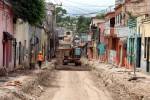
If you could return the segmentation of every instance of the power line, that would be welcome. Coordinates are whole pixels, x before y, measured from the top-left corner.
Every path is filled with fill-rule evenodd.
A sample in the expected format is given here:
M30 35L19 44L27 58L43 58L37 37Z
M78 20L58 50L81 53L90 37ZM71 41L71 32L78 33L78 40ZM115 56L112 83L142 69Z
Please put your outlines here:
M80 14L68 13L67 14L77 15L81 16L79 15L88 15L97 14L101 12L92 12L90 13L86 13Z
M76 14L74 13L69 13L67 14L76 15L89 15L101 13L105 13L109 11L107 10L115 7L115 5L108 6L100 5L102 6L98 5L92 5L84 3L74 2L73 2L69 0L64 0L68 2L66 3L70 3L72 4L68 6L69 5L62 5L67 8L68 7L73 7L81 11L82 12L86 12L81 14L81 13ZM95 11L91 11L91 12L84 9L83 7L88 7L92 8L92 9L96 7L98 8L102 7L100 8L105 7L110 7L108 8L100 10L102 11L98 11L96 12L95 10L98 10L96 9L93 10ZM74 4L82 5L83 5L81 9L81 7L74 6ZM73 6L70 6L72 5L73 3ZM71 9L74 10L76 9ZM63 2L62 1L62 3L63 3ZM89 10L89 9L88 8L88 10ZM91 9L90 8L90 10L91 10Z
M89 13L96 12L98 9L95 8L94 10L93 7L92 7L92 9L86 9L82 7L79 7L80 6L74 5L76 3L71 1L66 3L70 3L68 5L65 5L65 7L67 8L67 7L74 7L81 10L82 12L89 12ZM101 11L99 11L99 13L102 13L102 12L105 13L105 12L108 12L108 9L109 9L109 11L112 11L112 10L110 10L110 9L114 8L114 5L111 6L98 6L98 5L92 5L92 6L97 6L99 9L100 7L110 7L105 9L103 8ZM86 7L90 7L91 5ZM69 1L69 0L66 0ZM81 5L81 2L80 5ZM86 10L89 10L89 11ZM63 5L64 6L64 4ZM85 5L85 4L84 4ZM69 5L69 6L68 6ZM85 7L85 6L84 6ZM91 10L92 10L92 11Z
M97 7L95 6L100 7L110 7L108 6L104 5L106 6L102 5L94 5L83 3L79 2L81 3L77 2L73 2L69 0L65 0L67 1L75 4L87 6L88 8L90 6ZM112 5L110 6L114 6L116 5Z
M77 13L68 13L66 14L77 15L87 15L98 14L105 13L107 11L105 10L100 10L102 11L97 11L89 12L81 11L85 13L81 13L75 14ZM75 9L74 8L74 10L75 10Z
M89 13L93 13L94 12L95 15L95 11L96 13L104 13L108 11L107 9L102 9L101 11L97 11L98 9L93 9L93 11L88 11L89 9L88 10L84 8L78 7L78 6L72 5L72 6L66 6L66 5L62 5L67 8L67 7L73 7L81 11L81 12L88 12L88 15ZM79 15L78 13L77 15ZM90 10L92 10L90 9ZM71 3L72 4L72 3ZM74 10L74 9L73 10ZM96 11L97 11L97 12ZM87 13L86 13L87 14ZM74 15L75 15L75 14ZM81 15L81 14L80 14Z
M79 9L75 9L71 8L70 7L71 11L81 12L85 13L89 13L89 12Z
M87 11L90 9L86 10L88 9L84 9L76 6L69 6L71 9L72 7L74 11L75 10L79 9L77 10L80 10L82 12L88 12L89 13L94 11ZM64 7L68 7L68 6L64 6ZM74 8L77 8L75 9Z
M109 6L82 6L82 8L102 8L107 7ZM72 6L64 5L67 7L71 7Z

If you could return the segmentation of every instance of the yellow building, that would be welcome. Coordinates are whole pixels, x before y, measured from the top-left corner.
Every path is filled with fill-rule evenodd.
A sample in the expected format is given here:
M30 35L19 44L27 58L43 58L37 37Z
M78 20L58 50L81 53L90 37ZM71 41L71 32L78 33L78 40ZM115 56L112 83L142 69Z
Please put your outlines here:
M150 72L150 17L142 16L137 18L137 24L138 22L137 27L138 25L137 30L141 35L142 36L141 43L141 69L145 72Z

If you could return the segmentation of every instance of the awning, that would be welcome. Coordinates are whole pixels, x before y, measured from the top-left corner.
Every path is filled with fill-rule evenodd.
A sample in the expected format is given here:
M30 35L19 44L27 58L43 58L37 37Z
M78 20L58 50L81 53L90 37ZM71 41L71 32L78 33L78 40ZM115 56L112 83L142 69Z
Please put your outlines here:
M5 40L13 40L14 38L12 34L11 36L11 34L7 32L3 32L4 41Z

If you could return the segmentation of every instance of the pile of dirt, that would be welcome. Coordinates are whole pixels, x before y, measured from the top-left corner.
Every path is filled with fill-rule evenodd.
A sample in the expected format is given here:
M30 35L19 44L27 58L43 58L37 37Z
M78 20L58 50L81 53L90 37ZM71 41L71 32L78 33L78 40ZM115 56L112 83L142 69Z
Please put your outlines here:
M5 84L5 86L1 87L0 90L1 92L2 90L3 94L0 94L0 100L36 100L36 98L38 98L44 91L45 90L46 90L49 85L50 87L50 83L53 78L51 77L54 77L55 73L55 71L53 71L53 66L55 66L51 63L52 64L47 64L45 68L47 68L42 70L37 70L33 71L33 73L32 74L28 76L24 76L20 77L17 79L12 81ZM48 68L49 67L51 68Z
M102 86L107 87L107 88L110 92L111 90L112 96L114 99L115 100L150 100L150 94L149 90L150 90L149 82L147 82L147 83L140 79L136 80L130 81L129 80L132 75L131 76L131 72L125 71L119 71L119 69L114 66L110 65L102 64L96 62L92 62L84 61L84 65L85 64L92 67L93 69L94 74L96 74L99 80L98 83L97 81L98 86Z

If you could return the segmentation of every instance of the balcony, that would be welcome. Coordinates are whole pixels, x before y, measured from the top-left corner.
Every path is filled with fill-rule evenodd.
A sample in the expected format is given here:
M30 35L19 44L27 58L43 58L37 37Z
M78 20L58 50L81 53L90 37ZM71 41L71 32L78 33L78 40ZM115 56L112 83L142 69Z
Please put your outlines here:
M130 31L129 27L116 27L114 31L114 32L117 36L118 37L123 38L124 37L128 37L130 35Z
M114 27L107 27L105 30L104 34L106 35L104 36L115 36L114 31L115 33L115 31Z

